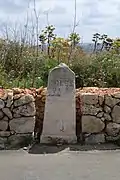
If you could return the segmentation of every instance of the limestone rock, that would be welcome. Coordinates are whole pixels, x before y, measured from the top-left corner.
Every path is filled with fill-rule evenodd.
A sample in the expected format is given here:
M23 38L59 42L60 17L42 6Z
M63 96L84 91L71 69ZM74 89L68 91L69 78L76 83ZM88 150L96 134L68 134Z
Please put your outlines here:
M109 95L105 95L105 105L110 106L108 107L113 107L120 102L120 99L112 98L113 97Z
M16 88L11 89L13 90L13 94L16 95L14 94L19 94L23 93L24 90L22 89Z
M120 99L120 93L116 93L112 95L115 99L116 98Z
M14 101L14 106L17 107L24 105L29 103L34 102L34 97L31 95L28 94L21 97L21 98Z
M117 105L113 108L112 113L113 122L120 123L120 106L117 106Z
M13 91L9 91L8 93L8 97L6 101L8 101L6 103L6 107L10 108L13 103Z
M81 98L82 102L85 104L94 105L98 103L98 95L90 93L82 93Z
M94 144L105 143L105 135L103 134L92 134L86 138L85 139L85 143L90 144Z
M14 112L13 116L16 118L20 118L18 117L24 116L28 117L31 116L35 116L36 111L35 107L35 103L33 102L16 108L14 109L13 110L13 114Z
M5 145L7 141L7 139L5 138L0 137L0 150L3 150L7 147Z
M0 89L0 99L5 100L7 99L7 91L4 89Z
M99 118L92 116L83 116L82 119L82 132L89 133L97 133L101 132L104 128L105 126L104 122L102 122Z
M0 131L0 137L9 137L10 135L10 131Z
M0 118L1 120L4 116L4 112L3 114L2 110L0 110Z
M105 138L107 142L115 142L120 139L120 135L114 136L110 136L106 135Z
M103 118L102 116L101 121L103 121L104 123L105 119L104 116Z
M120 124L113 123L109 123L108 125L107 123L106 131L109 136L115 136L119 134L120 132Z
M111 113L111 108L106 105L104 107L104 111L107 113Z
M9 119L7 116L4 116L2 120L5 121L7 121L8 123Z
M4 108L5 106L5 104L3 100L1 98L0 101L0 109Z
M30 133L34 131L35 119L35 117L22 117L20 118L14 118L14 119L10 121L9 126L10 124L10 130L12 130L16 132L17 133L24 133L22 134L26 133Z
M110 115L106 113L104 113L104 119L107 121L111 121L112 119Z
M41 140L41 142L45 142L48 138L48 136L52 138L52 139L56 138L60 138L66 140L67 142L76 141L76 135L75 131L76 125L76 120L75 91L75 74L68 66L60 64L60 66L58 66L51 70L49 74L48 80L47 95L45 107L44 120L44 125ZM44 102L44 98L41 99L43 99L42 101Z
M100 107L98 107L98 108L92 105L83 104L85 105L82 107L83 111L83 114L86 115L96 115L100 112L102 112L102 108Z
M104 114L104 112L99 112L97 115L98 118L102 118Z
M101 95L101 97L99 94L98 98L100 107L101 105L102 107L104 100L104 96Z
M6 121L1 120L0 123L0 130L5 131L7 130L8 126L8 122Z
M26 94L22 93L20 94L15 94L13 97L14 100L17 100L25 95Z
M9 108L3 108L2 110L6 116L10 119L14 118L13 117L11 112Z
M11 113L12 112L14 107L13 104L12 104L10 108Z

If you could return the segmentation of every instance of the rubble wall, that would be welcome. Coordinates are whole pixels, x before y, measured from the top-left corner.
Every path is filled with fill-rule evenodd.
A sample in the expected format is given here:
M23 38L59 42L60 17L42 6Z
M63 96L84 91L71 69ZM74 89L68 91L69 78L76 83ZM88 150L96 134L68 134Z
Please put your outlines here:
M40 134L42 133L45 105L46 95L47 89L42 87L38 89L19 89L15 88L10 90L8 89L0 89L0 149L4 149L8 147L12 147L13 148L17 145L23 145L27 143L29 144L31 140L33 131ZM85 88L81 89L77 89L76 92L76 136L82 135L86 144L92 143L96 143L115 142L120 140L120 88L110 88L106 89L96 88Z
M20 146L25 144L29 144L31 140L35 125L35 114L36 116L35 102L34 95L30 93L32 92L27 90L28 91L17 89L11 89L13 90L5 89L0 89L0 149L13 148L17 146Z
M97 88L91 87L92 88L87 88L77 89L76 92L76 134L78 137L81 133L86 144L88 143L94 144L99 143L112 142L119 141L120 137L120 88ZM41 88L37 90L36 101L35 100L36 108L36 124L35 128L38 132L42 133L42 128L44 116L44 112L46 95L46 88Z

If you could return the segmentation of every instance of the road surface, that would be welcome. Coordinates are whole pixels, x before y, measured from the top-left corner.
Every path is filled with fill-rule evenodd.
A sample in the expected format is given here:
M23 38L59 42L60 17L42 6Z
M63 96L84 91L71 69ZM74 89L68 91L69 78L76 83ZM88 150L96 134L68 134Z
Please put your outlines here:
M25 151L21 150L15 151L1 151L0 154L0 180L119 180L120 178L120 150L106 151L100 151L96 150L92 151L69 151L69 149L68 149L63 150L63 151L51 154L29 154Z

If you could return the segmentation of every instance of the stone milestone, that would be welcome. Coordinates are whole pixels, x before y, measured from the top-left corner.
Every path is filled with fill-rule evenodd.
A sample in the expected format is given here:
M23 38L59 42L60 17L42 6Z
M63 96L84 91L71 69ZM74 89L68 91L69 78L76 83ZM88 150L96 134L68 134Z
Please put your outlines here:
M45 107L44 120L43 131L41 139L41 142L46 143L50 143L55 140L62 140L68 142L76 142L75 130L76 128L76 116L75 97L75 75L70 68L66 65L62 63L61 64L53 69L49 74L48 81L47 94Z

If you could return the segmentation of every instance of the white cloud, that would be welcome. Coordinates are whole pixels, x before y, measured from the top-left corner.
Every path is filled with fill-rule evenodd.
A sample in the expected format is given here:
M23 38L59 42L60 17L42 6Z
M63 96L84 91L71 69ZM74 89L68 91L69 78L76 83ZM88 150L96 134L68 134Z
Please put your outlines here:
M105 33L112 37L119 36L120 25L119 23L120 17L119 19L120 5L120 0L77 0L77 20L80 21L79 25L76 29L80 34L83 38L85 42L89 42L92 38L92 34L96 32ZM47 21L47 18L44 12L48 12L49 16L49 20L50 24L54 24L56 27L56 31L59 35L63 36L67 36L67 35L70 31L72 27L74 14L74 0L36 0L36 6L37 12L40 12L40 28L42 28L46 25ZM26 13L28 9L29 15L30 13L33 8L33 0L31 0L31 1L29 8L28 7L28 3L30 0L0 0L0 19L7 22L9 20L14 23L14 21L20 22L22 23L26 18Z

